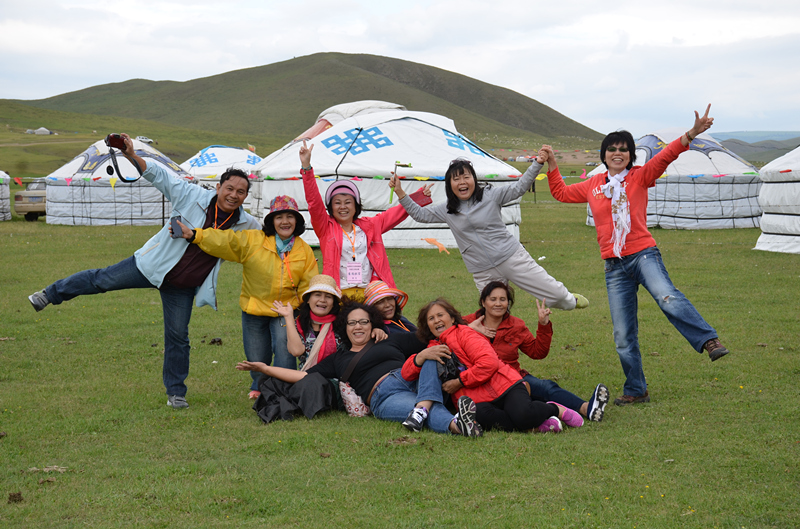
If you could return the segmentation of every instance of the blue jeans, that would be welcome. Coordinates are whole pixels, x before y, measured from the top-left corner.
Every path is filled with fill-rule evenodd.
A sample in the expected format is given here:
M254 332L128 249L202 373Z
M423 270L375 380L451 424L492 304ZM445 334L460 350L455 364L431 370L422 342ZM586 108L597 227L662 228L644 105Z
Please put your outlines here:
M400 368L393 370L375 389L371 398L370 405L371 412L378 419L397 422L403 422L418 402L429 400L434 402L428 413L426 424L432 430L439 433L448 433L450 424L454 416L444 407L441 385L437 372L436 361L425 360L418 381L407 381L402 378Z
M188 328L196 288L181 289L165 286L160 289L162 301L164 328L164 345L163 380L167 395L185 396L187 390L184 382L188 375L190 350ZM94 269L82 271L49 285L45 290L48 300L55 305L82 295L89 295L118 290L155 287L137 268L135 258L132 256L116 264L102 269Z
M531 392L530 396L535 399L547 402L551 401L556 402L579 413L581 407L585 401L574 394L560 387L556 382L546 379L540 379L528 374L523 377L523 380L529 384Z
M242 312L242 328L244 349L247 360L253 362L262 362L268 365L290 369L297 369L297 358L291 355L288 350L285 320L282 316L277 317L257 316ZM251 389L257 390L261 373L251 371L252 382Z
M620 258L605 259L605 276L614 331L614 338L616 347L626 379L624 386L624 395L641 396L648 390L643 371L638 340L638 303L637 292L640 284L649 292L672 325L680 332L696 351L702 352L702 347L707 340L717 337L717 333L702 317L687 298L673 285L665 268L658 247L651 247L631 255Z

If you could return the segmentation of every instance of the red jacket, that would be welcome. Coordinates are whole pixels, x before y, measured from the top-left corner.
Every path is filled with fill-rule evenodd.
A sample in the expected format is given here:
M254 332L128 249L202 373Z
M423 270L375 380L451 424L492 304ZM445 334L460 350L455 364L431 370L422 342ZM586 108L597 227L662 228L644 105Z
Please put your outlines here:
M672 142L658 154L642 166L634 166L625 177L624 183L630 206L631 230L621 251L622 256L631 255L647 248L654 247L656 243L647 227L648 188L655 186L656 180L662 176L668 165L689 148L683 146L679 138ZM548 180L552 196L560 202L575 203L589 203L595 223L602 259L615 258L611 241L613 230L611 207L611 199L606 197L600 189L607 181L608 172L600 173L587 180L567 186L560 173L557 169L548 173Z
M447 345L452 353L453 351L467 369L461 372L460 379L464 387L451 396L455 403L461 395L466 395L476 402L490 402L501 396L512 386L521 380L519 373L500 360L487 340L481 334L467 326L455 324L440 335L438 340L432 340L428 345L429 347L442 344ZM414 362L416 354L406 360L401 372L404 379L409 380L416 380L419 376L420 368Z
M523 320L507 313L499 325L495 338L491 343L494 350L501 360L520 373L523 377L529 373L524 369L522 369L518 360L520 350L534 360L543 359L548 355L551 344L553 331L551 321L546 325L538 325L536 336L532 334ZM479 316L478 312L464 316L464 320L468 323L475 321Z
M342 251L343 230L336 220L328 214L323 198L319 191L313 169L305 171L301 170L305 195L311 219L312 226L318 238L323 259L323 273L335 279L336 285L340 285L340 263ZM396 288L391 271L388 258L382 238L382 234L390 230L407 218L408 214L402 205L397 205L373 217L358 217L353 223L365 232L368 243L367 257L373 269L374 276L385 282L392 288ZM432 203L431 199L423 195L421 189L409 196L422 206Z

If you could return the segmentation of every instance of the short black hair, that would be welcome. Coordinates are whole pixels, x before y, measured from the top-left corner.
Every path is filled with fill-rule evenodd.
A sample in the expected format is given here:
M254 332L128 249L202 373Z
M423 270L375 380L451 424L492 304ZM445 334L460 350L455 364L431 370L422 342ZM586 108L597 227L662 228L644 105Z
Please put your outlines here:
M472 196L475 198L476 202L481 202L485 184L479 184L472 162L463 158L459 158L452 161L445 174L445 190L447 201L447 214L454 214L458 212L460 205L460 200L452 190L452 178L462 173L467 173L472 175L475 183L475 188Z
M340 338L345 346L349 349L352 345L347 334L347 321L350 313L355 310L360 309L364 311L368 314L372 329L377 329L386 330L383 322L383 318L375 308L361 303L353 302L350 301L342 305L336 319L333 324L333 330Z
M626 168L630 170L633 166L635 159L636 147L634 139L631 133L625 130L620 130L608 134L604 139L601 145L601 150L600 154L602 163L605 164L605 159L607 148L617 144L623 144L627 146L630 155L629 162Z
M305 231L306 227L304 218L299 212L292 210L283 210L281 211L273 212L265 216L262 230L267 237L276 235L276 231L274 225L274 218L278 213L289 212L293 214L296 220L296 226L292 236L301 236Z
M429 341L437 339L430 330L427 321L427 317L428 313L433 306L438 305L445 309L454 321L455 324L466 325L465 321L461 315L452 304L443 298L438 298L421 307L417 320L417 327L416 336L426 345Z
M507 295L508 303L508 310L509 312L514 303L514 290L510 285L504 282L495 280L485 285L480 294L479 303L479 309L477 313L480 315L485 315L485 308L483 307L483 303L495 289L499 288L504 289Z
M223 172L220 178L220 184L224 183L232 177L239 177L244 179L247 183L247 189L249 194L252 184L248 174L243 171L243 170L232 167Z

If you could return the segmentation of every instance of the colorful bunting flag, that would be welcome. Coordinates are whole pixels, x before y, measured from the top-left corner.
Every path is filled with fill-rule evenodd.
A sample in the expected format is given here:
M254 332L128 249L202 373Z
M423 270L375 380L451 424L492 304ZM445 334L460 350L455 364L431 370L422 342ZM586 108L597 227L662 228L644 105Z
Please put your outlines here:
M14 182L18 184L19 186L23 187L23 183L22 183L21 179L22 178L17 177L13 178Z

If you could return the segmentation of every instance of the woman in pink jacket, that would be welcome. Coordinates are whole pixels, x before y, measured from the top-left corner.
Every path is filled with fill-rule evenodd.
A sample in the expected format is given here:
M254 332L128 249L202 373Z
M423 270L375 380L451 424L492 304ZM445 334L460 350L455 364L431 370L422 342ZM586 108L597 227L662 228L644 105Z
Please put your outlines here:
M314 146L308 147L305 141L299 152L304 189L313 228L318 238L323 258L323 274L333 277L344 296L359 302L364 302L364 288L373 280L381 280L391 287L396 288L381 234L391 230L409 216L402 205L397 205L373 217L359 217L362 210L359 190L351 180L338 180L329 186L323 203L311 164L311 153ZM430 184L410 196L422 206L431 203Z
M554 402L545 403L531 399L518 372L500 360L487 340L479 333L466 325L460 314L449 302L440 298L427 304L419 313L417 337L431 346L445 344L464 366L458 377L444 382L441 389L451 395L454 402L465 394L476 403L477 412L476 419L485 432L497 427L504 431L524 431L557 432L562 430L562 421L569 426L578 427L583 425L583 419L578 413ZM417 364L417 355L407 358L402 370L403 378L410 381L417 379L423 363ZM408 419L415 415L425 417L426 411L415 407Z

